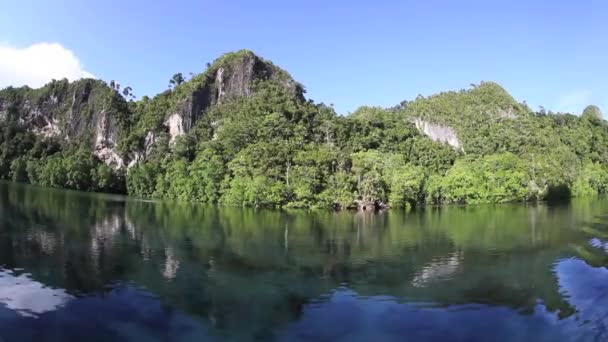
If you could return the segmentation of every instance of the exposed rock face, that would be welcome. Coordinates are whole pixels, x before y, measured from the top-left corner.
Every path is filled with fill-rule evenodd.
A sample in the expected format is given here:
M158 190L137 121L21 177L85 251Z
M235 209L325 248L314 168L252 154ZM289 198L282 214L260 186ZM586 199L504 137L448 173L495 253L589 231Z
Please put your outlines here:
M4 101L0 98L0 123L1 123L7 120L8 115L8 111L6 107L5 109L5 105Z
M94 137L95 141L93 153L101 160L107 164L116 168L122 168L125 162L121 156L117 153L116 148L118 137L118 124L103 110L99 115L95 126Z
M184 117L178 113L173 113L165 122L165 124L168 128L172 143L175 139L175 138L186 133L190 130L192 122L191 120L184 121Z
M416 128L422 133L426 135L435 141L446 143L453 147L457 149L461 149L462 145L454 129L448 126L439 124L432 123L420 118L416 118L414 121Z
M191 81L181 87L189 87L187 94L184 98L180 100L175 108L168 116L165 124L169 129L172 142L177 136L187 133L202 113L212 105L219 104L233 98L250 96L254 91L254 85L256 81L272 80L278 82L290 92L299 97L304 98L302 86L296 82L284 71L257 56L249 51L240 51L224 57L214 63L205 74L197 76L202 78L197 82Z
M139 151L130 151L128 158L128 163L127 168L130 168L134 166L139 162L144 160L150 155L152 147L156 141L156 136L154 132L148 131L145 137L143 149Z
M40 128L37 127L33 128L33 132L48 138L50 137L57 136L61 134L61 131L59 127L59 122L55 119L51 118L47 118L47 123L44 127Z
M26 127L34 133L48 138L57 137L67 142L86 140L90 141L92 152L107 164L119 169L124 166L124 160L116 150L120 127L117 117L124 114L116 107L124 103L123 98L101 81L89 79L85 79L71 83L66 80L52 82L40 89L21 88L18 96L10 97L10 90L3 90L0 94L0 120L11 120Z

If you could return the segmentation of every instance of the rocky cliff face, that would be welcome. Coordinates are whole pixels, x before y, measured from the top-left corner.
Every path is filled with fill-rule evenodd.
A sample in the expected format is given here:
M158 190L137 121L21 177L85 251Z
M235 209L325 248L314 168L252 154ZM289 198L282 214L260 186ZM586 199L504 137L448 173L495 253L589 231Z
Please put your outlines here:
M420 118L416 118L414 121L416 128L423 134L431 138L432 140L448 144L453 147L457 149L462 149L462 144L456 133L456 131L451 127L444 125L434 123Z
M120 127L119 118L125 115L126 103L120 95L101 81L90 79L85 79L71 83L66 80L54 81L39 89L32 89L25 87L16 89L10 88L0 91L0 121L13 123L25 127L36 134L49 138L53 137L65 142L83 141L91 144L91 150L103 161L118 168L123 166L124 162L116 150Z
M303 89L301 85L294 81L288 73L246 50L224 55L213 63L206 72L195 77L190 81L175 89L177 100L175 105L166 119L165 124L168 128L172 141L177 136L187 133L202 113L209 107L234 98L250 96L254 91L254 86L256 82L272 80L278 82L296 96L303 98Z

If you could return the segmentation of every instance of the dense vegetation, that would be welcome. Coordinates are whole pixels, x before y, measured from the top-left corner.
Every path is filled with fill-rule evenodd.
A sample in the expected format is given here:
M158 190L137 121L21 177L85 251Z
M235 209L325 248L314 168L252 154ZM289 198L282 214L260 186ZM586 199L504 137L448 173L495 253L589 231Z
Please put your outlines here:
M251 94L231 98L210 106L200 113L187 133L172 138L165 122L190 93L201 87L220 66L229 66L250 52L239 52L224 56L208 67L206 72L186 80L178 73L169 81L172 88L156 96L135 101L130 87L123 100L115 86L109 87L115 94L111 102L121 134L116 146L125 157L134 151L147 150L146 157L122 169L111 168L91 154L90 139L85 134L68 141L35 133L16 119L11 120L11 107L6 110L10 120L0 120L0 177L42 185L96 191L126 192L134 196L175 199L234 205L307 208L312 207L341 208L388 205L400 208L409 208L426 204L465 203L484 203L543 200L555 197L583 196L605 192L608 185L608 127L598 107L590 106L580 116L531 110L525 103L518 103L500 86L491 82L483 82L466 90L447 92L403 102L394 108L362 107L347 116L337 115L332 107L304 99L301 92L285 86L290 76L282 70L279 78L254 80ZM428 136L415 125L415 121L431 123L453 131L461 144L455 147ZM0 98L18 97L34 90L9 88L0 92ZM154 142L148 145L145 140L152 134Z
M124 192L124 171L114 169L103 163L90 152L92 147L90 123L94 120L95 105L104 107L104 111L111 116L118 132L126 132L128 128L127 124L129 105L116 89L109 88L104 82L91 79L70 83L66 80L54 81L39 89L25 87L17 89L10 87L0 91L0 99L5 101L4 111L0 105L0 178L18 181L27 181L39 185L89 191ZM57 122L42 129L33 128L24 123L25 119L20 111L20 107L31 107L38 104L51 117L63 123ZM77 99L67 97L69 93L82 94L90 98L91 102L77 106ZM53 134L54 127L61 125L66 127L65 135L61 136ZM38 116L29 119L36 121L50 121L38 113L34 113ZM50 97L53 103L44 102ZM68 114L62 115L55 115L60 112ZM78 117L70 114L78 112Z

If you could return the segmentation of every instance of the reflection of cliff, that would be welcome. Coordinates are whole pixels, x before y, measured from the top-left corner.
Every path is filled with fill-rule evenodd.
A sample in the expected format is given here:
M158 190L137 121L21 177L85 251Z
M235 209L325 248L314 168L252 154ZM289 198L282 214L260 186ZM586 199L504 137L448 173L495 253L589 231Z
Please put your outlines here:
M101 261L100 259L112 248L114 241L122 232L125 227L122 217L118 214L112 214L99 220L99 221L92 225L89 244L90 248L90 255L94 264L99 265ZM129 238L134 238L134 235L129 234Z
M180 264L179 260L176 256L172 248L168 247L165 252L166 257L162 274L166 279L174 279L176 276Z
M51 233L47 232L42 229L32 229L27 231L26 235L26 239L36 244L40 247L41 252L45 255L51 255L55 252L58 247L58 243L61 243L57 236Z
M412 285L418 287L423 287L428 283L434 281L440 281L453 275L458 269L460 265L462 257L461 253L455 252L454 254L431 262L421 268L412 281Z

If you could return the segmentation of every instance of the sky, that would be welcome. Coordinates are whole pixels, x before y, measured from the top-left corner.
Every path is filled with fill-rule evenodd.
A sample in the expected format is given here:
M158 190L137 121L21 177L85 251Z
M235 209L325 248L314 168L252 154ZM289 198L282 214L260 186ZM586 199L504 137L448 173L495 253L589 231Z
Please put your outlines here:
M426 96L441 91L462 89L483 81L497 81L519 101L525 101L535 110L541 105L549 110L580 113L587 104L595 104L608 113L608 1L602 0L459 0L376 0L372 1L344 0L246 0L176 0L172 1L124 0L85 1L79 0L22 0L3 2L0 14L0 87L27 84L36 88L53 78L69 78L94 77L131 86L136 96L154 95L166 89L170 78L175 72L203 72L206 64L226 52L247 48L286 70L307 88L307 96L318 102L333 104L339 113L345 114L362 105L392 106L421 94Z

